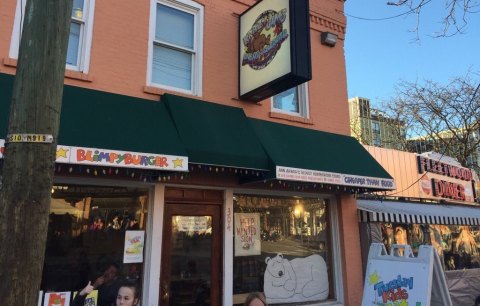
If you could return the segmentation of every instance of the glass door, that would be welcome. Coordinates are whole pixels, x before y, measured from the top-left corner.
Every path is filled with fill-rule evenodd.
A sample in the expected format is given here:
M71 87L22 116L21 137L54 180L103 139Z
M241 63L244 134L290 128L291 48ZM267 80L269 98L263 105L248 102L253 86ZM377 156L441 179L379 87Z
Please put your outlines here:
M221 287L221 270L223 250L221 246L221 230L220 226L221 206L213 205L167 204L165 208L161 271L160 296L160 305L168 306L185 305L220 305Z

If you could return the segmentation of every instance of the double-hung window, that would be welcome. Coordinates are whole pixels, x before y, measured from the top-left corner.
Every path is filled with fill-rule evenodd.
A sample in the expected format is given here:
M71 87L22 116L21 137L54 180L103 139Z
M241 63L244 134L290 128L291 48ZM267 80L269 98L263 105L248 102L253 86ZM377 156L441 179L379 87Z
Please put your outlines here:
M89 62L92 36L93 22L93 16L95 0L73 0L73 5L72 9L70 30L67 53L66 65L66 69L87 73L89 69ZM9 57L13 59L17 59L18 55L25 10L25 5L26 1L18 1L14 27L12 35Z
M305 118L308 118L308 103L307 82L300 85L287 90L272 97L272 111Z
M153 0L154 7L152 16L153 20L151 28L151 42L150 47L148 83L151 86L197 95L201 95L201 57L203 30L203 7L197 3L189 0Z

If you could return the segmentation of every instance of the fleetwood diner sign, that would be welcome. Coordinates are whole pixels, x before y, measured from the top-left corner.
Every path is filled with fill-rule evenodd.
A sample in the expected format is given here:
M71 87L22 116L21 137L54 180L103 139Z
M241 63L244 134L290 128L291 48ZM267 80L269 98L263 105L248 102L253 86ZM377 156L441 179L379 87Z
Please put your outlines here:
M240 99L256 102L260 101L310 80L311 74L309 9L308 0L264 0L258 2L240 16L239 69L240 75L239 93Z

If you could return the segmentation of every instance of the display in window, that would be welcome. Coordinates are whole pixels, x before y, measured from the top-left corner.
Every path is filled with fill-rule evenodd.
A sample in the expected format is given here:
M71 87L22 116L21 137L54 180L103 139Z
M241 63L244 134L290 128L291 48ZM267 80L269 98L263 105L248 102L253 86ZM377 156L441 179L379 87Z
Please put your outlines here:
M239 244L235 246L233 264L233 295L234 301L243 301L251 292L262 292L266 297L269 304L283 304L316 301L322 301L336 298L332 285L334 278L332 266L333 261L329 208L327 199L316 198L259 196L236 194L234 198L234 238L235 244L245 241L251 241L250 237L241 237L254 232L260 234L259 252L251 255L238 256L238 249L246 246ZM242 228L250 228L250 231L236 230ZM254 231L250 226L255 224Z
M118 293L119 283L126 281L134 282L138 287L142 286L143 273L144 269L143 256L146 223L148 210L148 190L131 187L112 186L54 185L53 190L50 211L48 231L42 279L40 289L44 292L51 293L60 292L80 292L90 283L98 292L98 306L114 304ZM46 297L45 293L41 305L45 305ZM127 260L123 259L128 252ZM128 243L127 249L125 243L126 239Z
M142 263L143 261L144 236L144 231L125 231L125 239L124 256L123 263Z
M260 214L256 213L235 213L234 217L235 227L235 256L244 256L261 255L260 225Z
M70 304L70 299L71 293L69 292L48 292L50 293L45 293L44 300L44 306L69 306Z
M458 225L443 225L421 224L403 224L381 223L383 241L388 251L393 244L410 244L414 253L418 252L419 246L424 244L431 245L437 253L445 270L455 270L475 268L480 268L480 227L476 226Z
M83 306L97 306L98 304L98 290L92 290L91 292L87 294L83 303ZM74 302L78 293L78 292L74 292L73 297ZM71 305L74 306L76 305Z
M329 293L329 287L327 269L325 260L321 256L316 254L302 258L297 258L290 260L284 258L282 254L278 253L274 258L267 257L265 260L266 266L266 270L264 274L264 292L268 303L273 304L282 303L303 302L308 301L323 300L327 298Z

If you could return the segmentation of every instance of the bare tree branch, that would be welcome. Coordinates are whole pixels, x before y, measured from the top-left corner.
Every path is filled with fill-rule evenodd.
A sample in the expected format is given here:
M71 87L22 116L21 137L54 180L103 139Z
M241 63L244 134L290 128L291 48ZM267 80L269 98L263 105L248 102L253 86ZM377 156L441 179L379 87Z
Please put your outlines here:
M478 164L480 152L480 84L468 76L453 78L450 83L444 85L431 81L426 81L422 83L403 82L397 85L396 89L397 93L395 98L383 104L383 108L388 115L403 122L407 131L407 143L404 147L409 151L415 152L432 150L446 155L454 157L464 166L478 169Z

